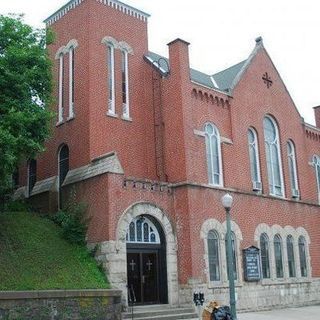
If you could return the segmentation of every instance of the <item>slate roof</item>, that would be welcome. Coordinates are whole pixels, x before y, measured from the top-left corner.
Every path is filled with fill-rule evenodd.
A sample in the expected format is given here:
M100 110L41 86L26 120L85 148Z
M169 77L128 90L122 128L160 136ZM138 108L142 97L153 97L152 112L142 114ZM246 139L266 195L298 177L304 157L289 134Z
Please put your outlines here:
M228 92L233 82L236 77L240 72L247 60L241 62L224 70L212 75L207 74L194 69L190 68L190 80L210 88L215 89L222 91ZM169 63L169 59L157 54L152 52L148 52L145 56L146 60L150 63L154 65L161 73L166 74L169 70L168 71Z

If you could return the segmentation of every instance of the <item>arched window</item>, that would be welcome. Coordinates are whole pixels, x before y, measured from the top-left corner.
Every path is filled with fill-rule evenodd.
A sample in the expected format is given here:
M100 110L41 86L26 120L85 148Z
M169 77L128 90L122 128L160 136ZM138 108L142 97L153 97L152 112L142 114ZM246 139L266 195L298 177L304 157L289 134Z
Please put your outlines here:
M218 130L215 126L208 122L205 126L205 132L206 152L208 172L209 184L222 186L222 167L221 154L220 135Z
M121 67L122 73L122 93L123 113L123 117L128 118L130 117L129 104L129 80L128 61L128 53L125 49L121 51L122 61Z
M114 52L114 45L110 43L108 43L107 48L107 65L108 71L107 69L108 75L108 113L114 115L115 113L115 73Z
M288 263L289 277L295 277L296 275L295 264L294 249L293 242L293 238L290 234L288 237L287 235L287 249Z
M314 155L313 158L313 165L315 169L316 179L317 185L318 197L318 201L320 204L320 157L316 155Z
M129 224L129 229L126 235L126 242L129 243L154 244L160 244L160 237L158 231L156 227L151 220L146 217L142 216L140 216L135 219Z
M232 253L232 257L233 261L232 260L233 269L234 279L237 280L237 261L236 246L235 235L232 231L231 236ZM225 245L226 249L227 267L227 273L229 276L229 265L228 261L227 244L227 238L226 236Z
M208 244L208 253L209 269L210 281L220 281L220 272L219 251L219 237L216 231L214 230L210 230L208 234L207 242Z
M63 118L64 100L64 59L62 51L59 55L59 82L58 89L59 87L58 102L58 123L59 123L63 122Z
M250 163L251 177L253 188L253 190L257 191L261 191L262 187L261 182L260 169L259 162L258 143L256 131L252 128L248 128L248 139L249 151Z
M62 197L61 188L67 174L69 170L69 149L67 145L63 145L60 150L59 152L58 167L58 171L59 191L59 208L62 208Z
M269 240L267 234L263 233L260 237L260 250L261 256L262 274L263 278L270 278L270 266L269 247Z
M282 248L282 240L280 236L281 235L275 235L274 240L274 250L275 258L276 276L278 278L283 278L283 267Z
M74 65L75 55L75 51L74 46L71 46L69 49L69 117L67 118L72 119L74 116L74 82L75 84L74 77L74 73L75 69Z
M264 117L264 128L265 144L267 165L268 175L270 194L277 196L284 196L284 189L281 162L280 148L278 128L276 122L269 116Z
M306 242L304 237L302 236L300 236L298 240L299 251L300 265L301 277L307 277L307 267L306 250Z
M30 197L33 188L36 182L37 178L37 164L36 160L32 159L31 158L28 162L28 194Z
M296 158L295 147L292 141L290 139L287 143L287 148L288 162L289 168L290 180L292 196L294 198L299 198L299 191L298 182L297 171Z

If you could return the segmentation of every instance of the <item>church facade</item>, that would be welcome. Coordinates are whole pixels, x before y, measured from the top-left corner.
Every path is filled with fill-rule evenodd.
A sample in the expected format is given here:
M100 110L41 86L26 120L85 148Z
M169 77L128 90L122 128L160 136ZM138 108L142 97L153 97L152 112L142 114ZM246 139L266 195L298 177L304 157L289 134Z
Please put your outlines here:
M187 42L178 38L168 44L168 59L149 51L147 30L148 14L115 0L72 0L45 21L55 34L55 42L48 47L54 66L55 93L56 103L51 107L55 113L52 138L46 143L46 151L20 168L20 186L15 193L15 198L28 198L38 210L56 211L66 203L71 192L80 201L87 204L90 221L87 238L90 247L98 246L97 259L102 262L112 287L122 289L124 303L133 298L139 304L161 304L180 305L191 304L193 291L204 291L206 299L228 304L228 282L226 256L226 214L220 198L228 192L234 198L231 210L232 228L233 270L236 281L237 307L244 310L269 308L277 306L319 303L320 277L320 108L315 108L317 127L304 122L264 46L261 38L257 38L254 49L247 59L223 71L210 75L190 68ZM251 267L245 262L246 248L257 248L256 279L247 278Z

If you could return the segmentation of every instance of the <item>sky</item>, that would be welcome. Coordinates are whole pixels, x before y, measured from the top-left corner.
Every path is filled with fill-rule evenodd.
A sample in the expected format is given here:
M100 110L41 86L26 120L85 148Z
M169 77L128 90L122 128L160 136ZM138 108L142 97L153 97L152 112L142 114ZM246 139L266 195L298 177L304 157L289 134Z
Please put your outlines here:
M178 37L190 42L190 63L192 67L206 73L212 74L222 70L247 58L255 46L255 37L263 36L264 45L278 70L300 113L308 123L314 124L313 107L320 105L320 27L319 23L320 1L316 0L303 1L299 0L240 0L184 0L122 0L127 4L151 14L148 24L149 30L149 49L161 55L168 56L166 44ZM0 0L0 14L15 13L24 13L26 22L36 27L43 27L42 21L67 2L67 0Z

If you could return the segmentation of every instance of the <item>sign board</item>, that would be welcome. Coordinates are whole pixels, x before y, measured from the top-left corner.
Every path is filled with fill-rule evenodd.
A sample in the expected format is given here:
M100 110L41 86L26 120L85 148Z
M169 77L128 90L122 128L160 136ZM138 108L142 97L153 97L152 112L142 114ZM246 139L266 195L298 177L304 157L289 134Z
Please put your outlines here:
M244 271L244 275L245 281L259 281L261 278L260 256L259 250L257 247L252 246L243 250L243 257Z

